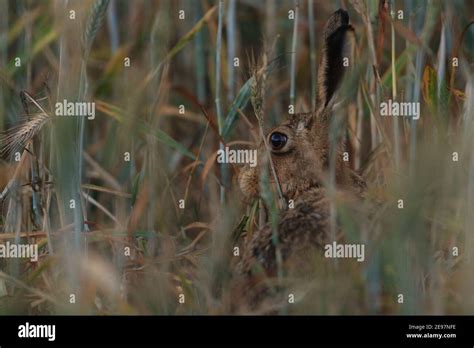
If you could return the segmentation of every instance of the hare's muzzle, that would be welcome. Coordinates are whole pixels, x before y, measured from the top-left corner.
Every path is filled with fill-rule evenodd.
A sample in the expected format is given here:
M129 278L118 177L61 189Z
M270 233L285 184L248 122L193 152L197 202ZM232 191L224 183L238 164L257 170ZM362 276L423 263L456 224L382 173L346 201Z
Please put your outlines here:
M248 198L252 198L258 196L258 188L259 182L258 175L258 171L257 167L252 167L248 164L241 168L238 179L239 186L243 194Z

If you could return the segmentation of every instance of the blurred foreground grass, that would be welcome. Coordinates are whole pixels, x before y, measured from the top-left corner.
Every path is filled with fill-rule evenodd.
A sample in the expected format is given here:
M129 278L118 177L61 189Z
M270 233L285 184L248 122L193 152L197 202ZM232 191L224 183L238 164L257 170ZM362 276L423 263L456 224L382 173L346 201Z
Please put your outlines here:
M367 205L375 206L367 222L358 222L344 206L337 207L337 218L348 240L366 244L366 261L361 264L316 260L315 272L306 282L293 285L297 300L289 313L324 314L400 313L405 314L473 314L474 234L474 79L473 72L474 40L473 1L342 1L335 3L308 0L224 1L16 1L0 0L0 129L6 130L21 123L23 117L53 116L55 102L65 99L96 102L95 120L53 119L38 130L19 161L5 153L0 171L2 195L0 242L39 243L40 261L0 259L0 314L198 314L227 313L233 300L229 291L234 246L241 244L243 233L258 229L261 207L258 202L244 203L235 181L236 166L216 166L215 156L221 142L234 147L247 147L259 138L257 123L250 104L251 62L267 53L272 64L268 72L266 122L273 125L283 119L294 101L296 112L310 111L315 90L315 63L319 58L322 28L329 15L341 6L348 10L357 35L356 57L351 76L340 93L346 105L334 117L341 120L352 166L365 174L369 187ZM389 98L421 103L421 119L380 117L379 104ZM298 17L289 19L289 11L297 9Z

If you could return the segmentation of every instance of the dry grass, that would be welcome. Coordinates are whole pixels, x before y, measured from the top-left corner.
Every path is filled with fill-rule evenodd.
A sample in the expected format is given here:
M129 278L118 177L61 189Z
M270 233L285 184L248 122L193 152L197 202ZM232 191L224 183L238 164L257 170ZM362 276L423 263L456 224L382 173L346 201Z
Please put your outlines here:
M0 241L38 243L40 260L0 259L0 314L166 314L227 313L235 300L229 291L235 246L241 246L244 236L256 230L267 219L278 220L279 197L264 174L262 201L244 202L236 183L237 166L219 166L215 159L220 145L243 149L261 140L268 127L283 120L292 102L298 111L309 111L316 95L313 46L320 50L325 19L338 8L331 2L298 0L298 22L288 19L288 11L295 8L295 1L236 1L235 16L227 17L230 1L142 1L125 2L111 1L69 1L67 7L55 1L28 2L2 1L0 9L0 55L0 129L8 130L0 139L1 230ZM366 206L354 208L372 211L363 222L357 219L353 208L334 202L334 216L347 240L366 244L365 263L332 262L316 257L314 274L292 285L298 300L289 313L332 314L400 313L405 314L472 314L473 263L474 189L474 101L472 1L394 1L393 8L405 11L403 20L390 18L390 5L375 0L342 2L348 11L357 36L352 71L341 88L334 132L344 138L352 167L363 170L369 185ZM65 99L96 102L96 119L79 121L75 118L54 119L54 101ZM421 119L380 117L379 105L390 98L421 103ZM27 90L26 115L19 91ZM70 9L76 10L76 20L68 19ZM9 155L21 151L19 163ZM278 282L292 283L280 273ZM404 304L397 303L398 294L404 294ZM311 39L308 29L314 26L316 35ZM76 199L76 209L70 209L70 199ZM457 56L459 65L452 66L452 56ZM15 57L21 58L21 67L15 67ZM404 209L398 209L399 199L403 199ZM315 9L309 17L308 7Z

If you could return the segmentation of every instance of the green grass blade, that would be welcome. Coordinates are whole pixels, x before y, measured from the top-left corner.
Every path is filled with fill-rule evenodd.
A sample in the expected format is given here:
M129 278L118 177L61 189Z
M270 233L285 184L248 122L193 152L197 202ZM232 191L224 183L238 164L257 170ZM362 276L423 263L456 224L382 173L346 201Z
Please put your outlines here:
M247 105L250 99L252 82L253 81L253 77L248 79L246 83L240 89L238 94L234 100L226 117L224 124L222 128L222 134L223 140L227 138L233 128L233 126L239 115L238 110L243 110Z

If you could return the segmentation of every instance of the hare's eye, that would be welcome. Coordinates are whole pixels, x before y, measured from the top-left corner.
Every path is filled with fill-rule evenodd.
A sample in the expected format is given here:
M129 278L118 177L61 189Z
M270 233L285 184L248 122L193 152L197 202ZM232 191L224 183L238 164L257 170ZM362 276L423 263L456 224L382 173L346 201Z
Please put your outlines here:
M279 132L275 132L271 134L270 138L270 142L273 150L279 150L283 148L286 145L287 141L287 136L284 134Z

